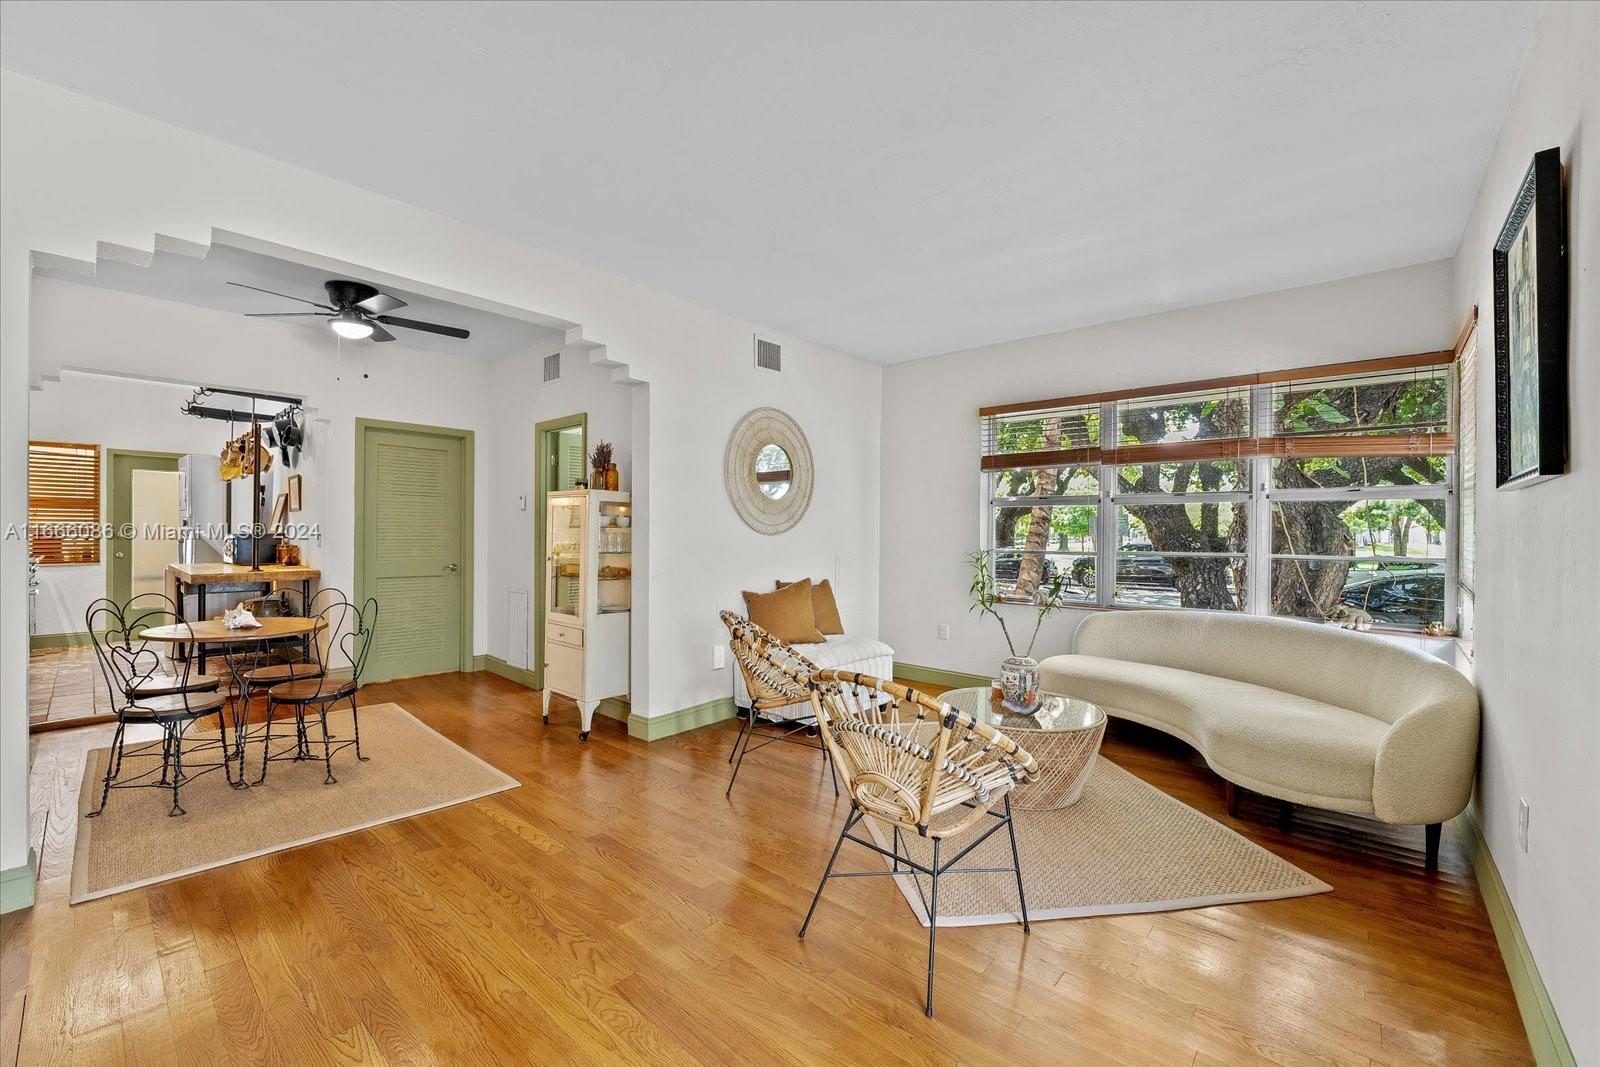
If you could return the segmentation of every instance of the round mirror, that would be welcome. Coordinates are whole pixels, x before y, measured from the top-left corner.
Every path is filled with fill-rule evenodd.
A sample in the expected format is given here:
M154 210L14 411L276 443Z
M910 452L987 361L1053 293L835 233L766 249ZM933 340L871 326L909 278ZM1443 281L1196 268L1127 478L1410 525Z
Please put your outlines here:
M805 514L813 492L814 476L812 453L803 431L786 413L772 408L758 408L748 413L733 429L724 458L724 477L731 503L744 522L759 533L773 535L791 529Z
M791 462L787 452L777 444L769 443L760 448L755 460L755 476L761 492L767 497L774 500L782 499L789 490L792 480Z

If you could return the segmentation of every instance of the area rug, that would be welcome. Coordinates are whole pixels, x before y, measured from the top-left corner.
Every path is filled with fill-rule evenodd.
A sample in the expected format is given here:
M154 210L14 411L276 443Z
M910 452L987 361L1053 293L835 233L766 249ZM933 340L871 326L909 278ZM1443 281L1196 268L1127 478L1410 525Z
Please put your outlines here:
M184 785L181 801L188 814L170 818L171 794L165 790L134 788L112 791L105 813L91 820L82 814L97 807L109 748L89 751L81 790L70 899L74 904L463 803L516 787L518 782L426 726L398 705L388 703L361 707L362 751L370 760L358 763L353 747L334 755L335 784L326 784L319 743L315 761L273 761L264 784L235 791L219 769ZM329 713L330 734L351 737L350 711ZM247 751L248 781L260 774L261 748L254 740ZM321 731L313 725L312 734L320 743Z
M1330 886L1100 756L1078 804L1059 811L1014 811L1030 920L1157 912L1331 892ZM1009 871L1003 874L954 874L940 879L939 922L940 927L1021 922L1014 877ZM997 832L961 861L960 867L1010 867L1011 852L1005 831ZM926 897L931 887L925 875L902 875L894 878L923 926L927 925ZM901 843L918 863L929 864L932 842L902 833ZM940 849L945 857L953 856L982 830L981 826L965 836L947 840ZM869 830L882 847L890 848L891 832L868 819Z

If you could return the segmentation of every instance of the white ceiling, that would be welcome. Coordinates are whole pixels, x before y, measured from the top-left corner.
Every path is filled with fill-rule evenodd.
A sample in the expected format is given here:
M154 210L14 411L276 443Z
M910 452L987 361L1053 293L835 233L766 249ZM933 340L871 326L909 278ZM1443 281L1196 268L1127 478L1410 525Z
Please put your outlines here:
M72 4L10 0L5 6L0 62L18 70L502 233L713 307L854 354L891 361L1441 258L1453 253L1542 7L1538 3L1064 4L534 4L441 2Z
M215 241L201 255L158 249L145 265L102 256L90 276L69 267L35 266L38 275L236 313L317 311L294 301L226 284L231 281L323 304L328 302L323 282L335 279L368 281L380 290L405 301L407 306L392 313L406 318L469 329L471 337L462 339L391 326L395 342L353 341L345 344L372 345L398 344L411 348L491 360L546 344L554 351L563 345L563 334L538 324L425 296L355 272L338 272ZM264 321L328 332L327 319L313 317L283 317Z

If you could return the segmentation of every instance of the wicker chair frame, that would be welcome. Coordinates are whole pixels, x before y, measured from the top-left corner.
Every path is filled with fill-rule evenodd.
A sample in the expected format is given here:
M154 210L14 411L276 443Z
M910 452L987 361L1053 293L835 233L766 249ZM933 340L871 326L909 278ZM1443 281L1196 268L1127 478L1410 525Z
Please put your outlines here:
M1024 932L1031 932L1010 797L1013 787L1034 780L1038 768L1032 755L1000 731L923 693L896 683L853 672L825 670L793 674L794 683L807 682L823 741L843 775L852 804L798 935L803 940L831 877L911 876L921 894L920 873L931 881L931 892L921 898L929 920L925 1014L933 1015L940 879L953 874L1009 874L1015 878ZM1002 828L1008 833L1013 862L1009 867L957 867L965 857ZM888 870L835 873L834 868L846 839L892 861ZM891 849L850 832L868 817L890 825ZM932 863L917 863L901 845L907 830L932 841ZM947 860L942 856L944 840L971 831L975 835Z
M737 709L741 727L727 761L735 765L724 796L730 796L746 755L779 741L819 750L833 782L836 797L840 791L830 751L820 742L815 715L779 720L762 719L762 712L812 703L812 688L808 679L821 669L791 646L748 619L728 610L718 613L729 633L731 649L751 698L751 706Z

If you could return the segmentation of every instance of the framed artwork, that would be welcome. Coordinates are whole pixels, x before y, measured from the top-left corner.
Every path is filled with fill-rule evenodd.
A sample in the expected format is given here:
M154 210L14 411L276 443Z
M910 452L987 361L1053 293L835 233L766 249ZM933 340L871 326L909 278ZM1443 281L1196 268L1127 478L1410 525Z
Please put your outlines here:
M1566 473L1568 438L1568 398L1567 361L1568 297L1563 177L1558 148L1536 153L1493 249L1493 284L1494 288L1496 484L1498 488L1520 488Z
M277 496L273 509L269 529L271 533L282 535L289 510L289 497L287 492L282 492Z
M302 510L302 481L300 473L290 474L287 480L288 511L295 512Z

